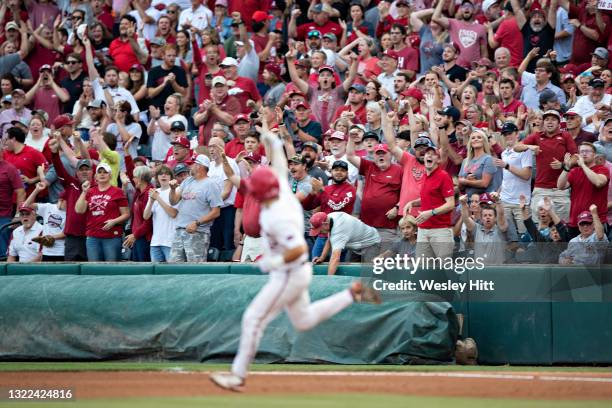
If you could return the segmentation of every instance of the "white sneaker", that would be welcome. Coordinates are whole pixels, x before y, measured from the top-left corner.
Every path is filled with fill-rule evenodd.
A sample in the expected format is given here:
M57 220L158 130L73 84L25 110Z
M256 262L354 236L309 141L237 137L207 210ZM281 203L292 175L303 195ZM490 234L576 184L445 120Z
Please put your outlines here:
M221 388L237 392L241 391L244 384L244 380L236 375L229 373L211 373L210 376L210 380L215 384Z

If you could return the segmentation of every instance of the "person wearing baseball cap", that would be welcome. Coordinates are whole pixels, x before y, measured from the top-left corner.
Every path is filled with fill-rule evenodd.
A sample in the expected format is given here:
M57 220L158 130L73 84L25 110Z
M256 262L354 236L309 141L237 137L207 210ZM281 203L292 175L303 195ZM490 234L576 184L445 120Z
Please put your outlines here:
M605 230L599 214L598 205L592 204L589 209L581 212L577 217L578 228L579 234L570 240L567 249L560 254L559 259L559 263L563 265L597 265L603 263L609 246L609 241L605 234Z
M330 21L330 16L336 17L340 17L339 13L329 5L324 3L320 3L311 7L309 11L312 15L312 22L307 22L296 27L296 22L298 18L302 13L299 9L294 9L291 14L288 26L289 28L289 37L303 41L310 32L314 30L319 31L319 36L322 37L321 35L329 32L334 33L339 37L342 33L342 29L339 24L333 21Z
M1 112L0 113L0 134L4 137L6 136L6 132L11 126L11 122L14 120L24 119L29 121L31 119L32 111L25 107L25 92L21 89L17 88L12 91L10 96L11 96L12 107Z
M303 142L300 153L306 162L306 167L308 175L312 178L322 180L324 185L327 185L328 177L325 171L318 165L319 153L319 145L314 142Z
M211 233L210 229L214 220L219 217L221 208L223 204L220 187L208 174L211 163L209 158L200 153L195 159L191 169L192 176L183 181L180 186L171 180L170 205L177 206L178 214L175 220L176 230L170 257L170 262L207 262L207 258Z
M12 237L8 250L8 254L7 263L21 263L40 262L42 258L40 249L41 245L33 240L43 235L43 226L37 222L35 210L29 206L21 206L18 208L19 220L22 224L13 230Z
M63 104L70 102L70 95L68 91L56 83L54 77L51 65L45 64L40 67L38 80L28 92L28 100L32 100L34 109L43 109L48 112L51 120L60 115L63 108Z
M398 67L399 63L399 54L394 50L390 48L383 53L381 60L381 66L383 71L376 77L378 81L384 89L388 92L391 97L391 99L395 99L397 96L394 85L394 80L399 71Z
M359 170L359 174L365 177L365 182L361 204L361 219L368 225L376 228L381 238L381 251L387 250L397 238L396 228L399 217L399 203L402 174L402 167L390 161L392 157L387 144L380 143L374 147L374 161L367 160L355 155L355 142L350 138L347 147L347 160Z
M334 162L340 160L346 162L348 165L348 179L350 183L356 183L360 171L347 159L347 146L349 137L345 133L338 131L331 131L331 134L327 137L329 150L331 154L324 157L324 160L327 165L326 170L328 175L331 175L331 170ZM355 144L355 140L353 140L353 144ZM374 143L378 143L378 139L377 141Z
M348 181L349 171L349 166L354 167L344 160L335 160L331 166L331 183L329 184L323 182L319 179L312 180L313 190L302 203L303 207L308 210L312 210L319 207L322 212L328 214L334 212L343 212L348 214L352 214L356 198L356 190L354 185ZM317 235L311 254L313 260L316 264L320 260L326 259L327 255L322 257L327 239L327 235Z
M604 68L608 66L609 57L609 53L607 49L603 47L597 47L591 54L592 58L591 59L591 66L595 66Z
M38 166L47 166L47 161L44 155L39 151L33 147L25 144L27 129L25 130L21 127L13 126L8 129L6 138L4 141L3 157L4 161L12 164L20 171L26 190L26 194L30 194L34 190L35 184L39 181L38 176Z
M189 166L193 163L193 154L190 148L191 147L189 139L184 136L180 136L176 135L178 136L171 142L171 149L168 153L167 159L165 164L173 170L179 163L183 163ZM177 122L183 125L181 121L177 121Z
M579 214L593 204L599 208L599 218L603 219L607 219L607 208L608 186L610 178L610 173L605 164L598 164L596 157L596 148L591 142L582 142L578 147L579 160L577 166L570 169L572 164L569 158L563 162L563 170L557 182L557 187L561 190L565 190L570 189L570 213L568 225L571 238L575 236L579 233L576 228L578 223L577 218Z
M352 251L361 255L362 261L372 259L380 253L381 243L381 239L377 230L355 217L345 212L338 211L328 213L322 212L318 212L313 215L310 220L311 228L309 234L314 237L327 234L329 242L330 253L324 251L319 257L313 259L313 263L317 264L325 261L328 255L330 256L327 271L329 275L335 275L342 258L343 251L348 250Z
M174 168L173 173L174 177L179 185L190 175L190 166L184 163L178 163Z
M75 213L86 215L86 229L85 233L87 237L86 244L87 258L89 262L118 262L121 258L123 225L130 217L129 204L124 192L121 188L112 185L113 170L107 162L102 161L97 166L95 174L95 185L88 180L83 182L81 193L75 205Z
M561 219L568 219L570 204L568 191L557 190L557 181L562 171L563 165L562 161L566 153L576 154L577 150L575 142L567 132L561 131L560 126L561 117L558 111L551 110L543 113L542 131L533 133L515 145L514 150L518 152L522 152L528 149L535 153L536 168L535 187L532 192L531 207L532 213L537 213L537 203L546 196L550 197L557 213Z
M366 104L365 96L366 90L362 84L353 84L349 87L348 94L347 103L338 109L334 117L334 122L341 117L345 117L354 123L367 123L365 106Z
M262 75L263 81L269 88L264 95L263 99L268 106L276 106L286 88L286 84L282 81L281 72L281 66L275 63L269 63L265 65Z
M505 148L501 155L501 159L494 159L493 161L496 167L503 169L503 176L500 193L500 199L505 212L506 216L513 219L519 234L523 234L527 231L522 216L520 202L520 197L524 196L528 202L531 197L531 180L533 164L533 160L532 153L528 151L518 152L513 149L519 141L519 130L514 122L508 121L503 124L501 132L505 142Z
M593 122L594 116L597 112L599 118L606 117L610 112L612 101L612 95L606 93L605 87L606 87L605 81L599 78L594 78L589 81L589 88L588 95L585 95L579 98L573 108L577 112L582 116L584 125L583 129L594 134L596 130Z
M221 63L220 65L223 69L223 74L227 81L233 81L235 85L231 86L232 92L238 90L237 97L241 104L241 111L244 112L251 108L247 106L247 101L251 100L256 103L260 103L262 99L255 83L251 78L244 76L239 76L238 71L238 61L231 57L226 57Z
M593 143L597 140L597 136L590 132L585 131L582 126L583 126L583 120L582 116L575 108L571 108L563 115L566 125L566 130L572 137L577 145L585 141Z

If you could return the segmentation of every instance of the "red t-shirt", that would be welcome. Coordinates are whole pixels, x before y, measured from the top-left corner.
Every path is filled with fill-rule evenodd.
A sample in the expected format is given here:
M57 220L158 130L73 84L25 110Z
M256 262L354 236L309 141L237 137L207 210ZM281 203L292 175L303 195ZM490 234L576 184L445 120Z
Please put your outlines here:
M119 38L115 38L110 44L109 49L109 55L113 58L115 66L121 71L128 72L131 66L136 64L140 64L138 59L131 46L129 41L123 41Z
M236 137L225 145L225 155L231 158L235 158L241 152L245 151L244 143L245 142L238 137ZM265 156L265 148L260 144L258 149L258 153L262 156Z
M52 123L54 119L62 113L62 103L61 101L55 92L51 87L40 87L34 95L33 102L33 108L38 110L42 110L47 112L49 119L49 123ZM62 89L67 92L63 87Z
M24 145L23 149L17 154L7 150L4 151L4 160L14 165L18 170L21 175L24 175L29 178L33 178L37 176L37 170L38 166L47 164L47 161L42 153L30 146ZM35 189L35 184L27 186L26 193L28 195Z
M356 190L355 186L346 181L341 184L331 184L325 187L323 191L316 195L308 194L302 204L305 210L312 210L320 206L320 211L327 213L342 211L348 214L352 214L356 198Z
M209 112L209 116L207 121L202 125L200 126L198 139L200 145L207 145L209 140L211 136L212 129L215 123L220 121L216 114ZM232 96L226 96L223 100L217 107L222 111L228 113L233 117L238 114L242 112L241 110L240 103L238 99Z
M417 160L414 155L407 152L404 152L400 163L403 170L402 183L399 202L400 206L399 209L401 215L405 206L408 202L419 198L423 183L424 183L426 172L424 165ZM420 208L416 207L412 207L410 214L416 217Z
M247 183L244 179L241 179L239 189L236 196L238 202L238 197L240 194L243 211L242 220L244 233L249 236L257 238L260 237L260 230L261 230L259 222L260 208L260 203L249 194Z
M104 191L101 191L98 186L90 188L86 195L86 200L88 204L88 209L86 213L86 236L98 238L114 238L121 237L123 232L123 225L116 225L108 231L102 230L106 221L117 218L121 215L120 208L129 206L128 201L122 189L117 187L111 186Z
M602 188L596 188L588 179L582 168L578 167L574 167L569 173L568 177L568 181L571 187L570 203L571 201L569 225L573 227L577 227L577 217L583 211L588 211L591 204L597 205L599 218L606 224L608 209L607 211L608 182ZM610 181L610 174L608 168L603 165L597 165L590 168L594 173L605 175Z
M402 49L398 51L395 51L399 54L398 63L398 70L408 70L413 71L418 74L419 70L419 53L417 49L407 46Z
M59 154L52 154L52 161L60 181L64 187L66 203L66 221L64 231L65 235L84 237L86 230L86 214L80 214L75 212L75 206L82 191L81 188L81 184L77 178L69 175L66 171L60 158Z
M565 153L577 154L577 149L574 141L568 132L559 132L551 137L545 136L544 132L539 132L530 135L521 142L526 145L539 145L541 151L536 156L536 172L535 187L551 189L557 187L557 181L563 169L554 169L550 167L550 163L555 159L563 161Z
M392 164L385 170L381 170L374 162L364 159L360 160L359 174L365 176L365 182L361 206L360 219L367 225L377 228L396 228L400 217L390 220L387 218L386 213L397 205L399 201L402 179L402 167L396 164Z
M505 114L517 114L518 111L521 106L523 106L526 112L527 109L523 102L520 101L516 99L512 99L510 103L507 106L503 105L503 102L499 102L498 105L500 109L501 112Z
M365 103L363 103L356 111L354 111L355 115L351 122L354 124L363 124L365 125L367 121L366 116L366 112ZM341 116L342 112L351 111L351 105L344 105L337 110L332 122L334 122Z
M592 30L596 31L598 37L595 41L589 38L579 29L575 29L570 63L574 64L591 63L591 55L595 48L603 45L605 38L609 38L611 33L611 27L612 23L609 15L604 12L600 12L605 27L605 31L601 32L597 23L595 14L589 14L586 10L587 1L584 1L577 7L570 3L569 19L577 19L585 26Z
M497 30L494 37L495 41L498 42L500 47L504 47L509 50L511 55L510 66L517 67L519 66L523 59L523 51L524 43L523 36L514 17L503 20Z
M428 211L441 206L445 204L448 197L454 196L454 187L451 176L445 171L438 167L430 174L425 176L425 180L422 186L420 195L421 201L421 211ZM452 225L451 221L452 211L442 214L437 214L431 217L420 225L419 228L427 229L450 228Z
M251 109L247 107L247 101L250 99L256 102L261 101L261 96L254 81L249 78L238 76L234 81L235 85L230 88L229 93L233 96L239 100L241 108L241 112L251 112ZM243 92L235 92L241 90Z
M13 214L13 196L15 191L21 188L24 188L24 184L21 180L18 169L12 164L4 160L0 160L0 217L11 217Z
M54 62L60 59L60 55L57 51L51 50L43 46L36 42L32 51L28 55L26 61L31 71L33 79L36 82L39 76L39 68L46 64L53 66Z
M174 151L173 147L170 147L166 155L166 157L164 161L165 164L172 169L174 169L179 162L175 159L173 155ZM190 153L185 160L180 163L183 163L187 165L187 166L191 166L195 160L197 156L197 152L190 150Z
M449 157L446 164L444 167L444 169L451 177L456 176L460 173L461 164L455 164ZM459 155L465 159L467 156L467 147L464 145L462 145L458 142L452 142L448 145Z
M306 37L308 33L313 30L318 30L322 36L328 33L334 33L339 40L342 35L342 29L339 24L336 23L329 20L322 27L313 22L306 23L301 25L297 27L297 40L303 41Z

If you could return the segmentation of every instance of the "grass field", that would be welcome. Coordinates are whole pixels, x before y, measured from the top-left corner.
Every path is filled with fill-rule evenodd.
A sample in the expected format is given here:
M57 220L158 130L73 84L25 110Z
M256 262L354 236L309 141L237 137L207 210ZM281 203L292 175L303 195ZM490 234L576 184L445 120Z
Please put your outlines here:
M611 400L552 400L504 398L435 397L372 393L327 393L318 395L314 389L307 395L281 393L264 395L233 394L187 397L173 397L78 399L68 402L14 402L0 401L0 407L26 407L123 408L189 408L193 407L222 408L246 407L253 408L292 408L311 407L334 408L363 408L370 407L393 408L407 407L482 408L506 407L560 408L611 407ZM498 372L510 374L514 372L553 373L612 373L612 367L550 367L510 366L426 366L354 365L257 364L252 366L252 371L319 372L323 371L344 372L358 371L397 372ZM128 362L67 363L63 362L26 362L12 363L0 363L0 373L8 374L16 371L26 375L30 372L49 372L49 374L61 372L110 372L145 371L227 371L228 364ZM20 376L16 372L15 379Z

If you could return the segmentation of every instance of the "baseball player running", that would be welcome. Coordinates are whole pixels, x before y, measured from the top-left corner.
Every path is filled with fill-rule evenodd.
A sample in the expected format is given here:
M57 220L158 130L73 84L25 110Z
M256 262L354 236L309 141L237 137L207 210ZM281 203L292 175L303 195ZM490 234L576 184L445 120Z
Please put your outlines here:
M311 304L308 291L312 276L312 267L308 260L308 247L304 239L304 224L301 205L289 189L288 180L287 161L280 140L270 133L264 123L262 139L271 158L273 169L262 167L255 170L248 181L248 190L261 204L260 221L264 252L258 265L263 272L269 273L269 281L259 292L245 311L242 320L242 329L238 352L233 362L230 373L213 373L210 378L217 386L234 391L240 391L244 385L249 365L254 358L265 327L284 309L297 330L306 331L343 310L356 301L361 302L381 303L378 294L358 281L352 283L348 289Z

